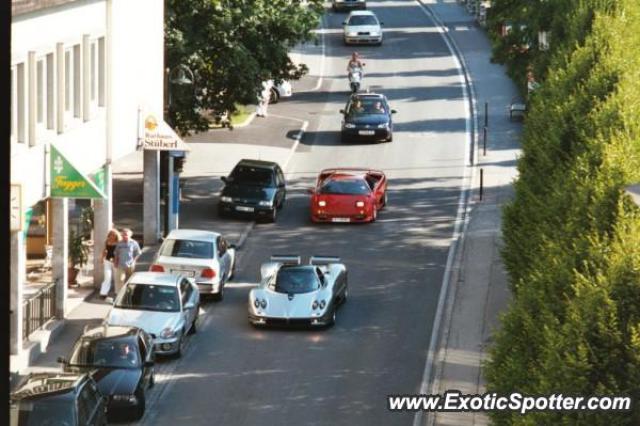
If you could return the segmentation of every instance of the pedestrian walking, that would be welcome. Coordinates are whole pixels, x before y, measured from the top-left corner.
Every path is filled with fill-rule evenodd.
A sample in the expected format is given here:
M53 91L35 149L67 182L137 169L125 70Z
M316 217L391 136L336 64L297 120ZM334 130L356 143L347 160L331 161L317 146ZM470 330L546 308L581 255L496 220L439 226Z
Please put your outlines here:
M122 239L116 245L115 249L114 262L116 267L115 276L116 293L118 293L132 274L133 274L137 260L141 254L141 251L138 243L132 237L132 232L129 228L122 229Z
M272 81L262 83L263 90L258 97L258 106L256 110L256 115L259 117L267 117L267 110L271 95Z
M102 254L102 258L104 273L104 278L101 285L100 294L101 298L105 299L108 295L111 289L114 278L115 267L114 263L115 257L115 249L118 242L122 239L120 234L117 229L113 228L108 233L105 242L105 247Z

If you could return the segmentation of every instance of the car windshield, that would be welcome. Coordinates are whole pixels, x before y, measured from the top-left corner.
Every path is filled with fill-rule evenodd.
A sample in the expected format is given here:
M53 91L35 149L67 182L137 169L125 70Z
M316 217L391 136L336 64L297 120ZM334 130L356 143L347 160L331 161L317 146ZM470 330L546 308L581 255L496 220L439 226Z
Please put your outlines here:
M377 20L374 16L370 15L354 15L349 19L348 24L348 25L353 26L361 26L378 25L378 21Z
M124 291L119 294L115 302L115 307L125 309L131 309L155 311L170 312L178 312L180 308L179 296L176 287L160 285L137 284L130 281L126 286Z
M167 239L163 244L160 250L160 255L163 256L177 257L201 259L211 259L214 257L213 248L213 243L205 241L171 239Z
M72 399L60 398L40 398L42 399L22 400L12 405L10 411L10 426L40 426L44 425L51 426L68 426L76 424L75 417L74 403Z
M140 359L138 349L131 339L114 338L110 339L88 339L84 338L77 342L74 348L73 353L69 361L69 365L89 366L115 368L134 368L140 366Z
M364 180L358 179L347 179L333 180L329 179L323 183L318 192L321 194L332 194L355 195L366 195L370 193L370 188Z
M275 291L280 293L293 294L309 293L318 290L320 286L318 277L314 269L306 266L300 267L284 267L280 268L277 274L275 287Z
M383 114L387 114L387 109L384 102L383 102L378 98L357 98L349 104L348 111L348 115L360 115Z
M244 166L238 166L232 171L231 177L234 183L240 184L260 186L273 186L273 172L268 169Z

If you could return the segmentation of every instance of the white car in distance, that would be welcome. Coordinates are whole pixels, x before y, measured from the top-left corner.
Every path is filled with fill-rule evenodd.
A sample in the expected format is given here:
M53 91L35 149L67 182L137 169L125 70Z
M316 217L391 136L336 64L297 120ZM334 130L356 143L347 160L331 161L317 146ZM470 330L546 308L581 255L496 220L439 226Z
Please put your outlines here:
M212 295L215 301L223 300L225 285L233 276L235 270L236 250L234 244L229 244L223 236L216 232L188 229L178 229L170 232L164 240L149 270L153 272L164 272L182 275L193 278L202 296Z
M346 45L355 44L372 44L381 45L383 40L383 35L382 28L383 22L379 21L376 15L372 11L367 10L363 11L352 11L343 23L344 35L344 41Z

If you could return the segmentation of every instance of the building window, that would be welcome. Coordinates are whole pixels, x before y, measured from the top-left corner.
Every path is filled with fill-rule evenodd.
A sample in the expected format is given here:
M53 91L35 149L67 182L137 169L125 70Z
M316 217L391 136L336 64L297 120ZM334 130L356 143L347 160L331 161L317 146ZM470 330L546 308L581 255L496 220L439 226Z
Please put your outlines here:
M16 70L14 66L11 69L11 89L10 87L11 92L10 96L11 100L10 106L11 116L11 138L12 142L17 141L17 124L16 119L17 115L16 96Z
M16 88L17 90L16 97L17 135L18 142L22 143L26 142L26 92L25 69L24 63L22 63L17 65L17 80Z
M47 115L46 124L47 129L54 129L55 125L55 73L54 54L51 53L46 55L46 117Z
M44 60L38 60L36 67L36 107L37 109L36 120L37 125L44 124L45 110L45 81L44 64Z
M82 103L81 96L81 46L82 45L78 44L73 47L73 100L74 104L73 111L73 116L79 118L82 116L82 112L81 107Z
M91 62L91 93L90 98L92 102L95 102L97 97L97 45L94 41L91 45L91 54L90 58Z
M105 106L105 95L106 79L105 75L106 69L106 53L105 38L101 37L98 41L98 65L97 63L98 71L98 106Z
M72 80L73 75L72 62L72 58L71 51L67 50L65 53L64 79L65 83L65 112L70 113L72 110L73 93Z

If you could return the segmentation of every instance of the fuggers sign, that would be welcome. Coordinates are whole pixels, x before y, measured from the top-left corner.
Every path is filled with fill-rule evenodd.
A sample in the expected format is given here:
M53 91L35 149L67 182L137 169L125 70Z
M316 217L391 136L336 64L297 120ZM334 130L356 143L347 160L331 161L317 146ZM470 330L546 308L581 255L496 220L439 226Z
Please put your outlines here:
M89 178L82 173L68 161L52 143L50 155L51 191L50 196L53 198L100 198L105 199L107 198L103 191Z

